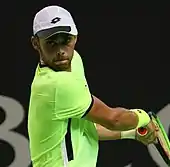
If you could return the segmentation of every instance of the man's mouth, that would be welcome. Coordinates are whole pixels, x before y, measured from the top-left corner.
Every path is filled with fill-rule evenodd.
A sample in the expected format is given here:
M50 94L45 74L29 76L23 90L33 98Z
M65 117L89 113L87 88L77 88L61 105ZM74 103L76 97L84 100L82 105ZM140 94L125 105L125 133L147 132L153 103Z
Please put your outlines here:
M69 60L67 59L63 60L58 60L53 63L56 65L63 65L68 64Z

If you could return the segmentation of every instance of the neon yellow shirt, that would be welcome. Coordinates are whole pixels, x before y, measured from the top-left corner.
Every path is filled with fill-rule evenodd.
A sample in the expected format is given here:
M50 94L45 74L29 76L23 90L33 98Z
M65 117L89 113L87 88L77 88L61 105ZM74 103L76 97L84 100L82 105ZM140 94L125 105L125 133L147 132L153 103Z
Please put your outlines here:
M96 129L94 123L84 119L83 116L89 111L93 104L93 100L88 87L84 73L83 64L81 58L78 53L74 50L74 55L72 61L72 72L56 72L51 69L47 67L40 68L39 66L37 67L34 79L32 84L28 118L28 128L30 143L30 150L32 162L34 167L96 167L97 158L98 152L98 137Z

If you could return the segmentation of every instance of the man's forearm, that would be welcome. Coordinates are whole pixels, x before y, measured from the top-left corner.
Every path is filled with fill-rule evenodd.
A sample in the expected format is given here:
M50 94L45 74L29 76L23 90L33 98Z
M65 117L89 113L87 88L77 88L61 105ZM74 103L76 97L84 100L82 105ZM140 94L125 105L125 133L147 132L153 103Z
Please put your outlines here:
M98 124L96 124L96 128L99 138L99 140L117 140L121 138L121 132L119 131L112 131Z
M137 128L146 126L150 121L150 117L149 116L144 110L138 109L127 109L119 107L112 108L103 103L101 100L95 97L93 97L94 100L93 105L91 109L86 116L86 120L87 118L88 120L99 124L105 127L110 130L115 131L113 130L120 131L126 131Z
M113 131L108 129L104 127L99 124L96 124L96 128L99 138L99 140L103 141L110 140L126 139L135 139L136 137L136 130L134 129L127 131Z
M136 113L132 112L129 110L124 108L118 107L111 109L113 113L113 119L114 125L113 129L111 129L107 127L105 127L111 130L125 131L133 129L137 127L139 120L139 118Z

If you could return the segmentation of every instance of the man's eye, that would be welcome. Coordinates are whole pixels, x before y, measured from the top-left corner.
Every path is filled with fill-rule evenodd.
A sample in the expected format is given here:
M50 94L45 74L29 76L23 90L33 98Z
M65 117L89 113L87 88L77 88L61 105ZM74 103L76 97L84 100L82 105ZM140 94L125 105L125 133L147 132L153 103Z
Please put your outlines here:
M47 41L48 46L49 45L53 45L52 46L56 44L54 41Z
M66 43L70 43L72 41L73 37L72 36L68 36L66 41L68 42Z
M68 36L67 39L67 40L71 40L72 38L72 36Z

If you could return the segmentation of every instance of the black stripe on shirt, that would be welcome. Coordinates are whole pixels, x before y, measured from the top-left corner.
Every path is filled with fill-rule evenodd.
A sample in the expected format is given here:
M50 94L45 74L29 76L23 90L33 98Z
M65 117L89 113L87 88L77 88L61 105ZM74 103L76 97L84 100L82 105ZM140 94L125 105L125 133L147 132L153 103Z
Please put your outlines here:
M91 96L92 100L90 106L89 107L86 111L82 117L82 118L86 116L88 114L92 107L94 103L94 100L92 94Z
M71 138L71 118L69 118L68 121L67 132L65 138L66 144L66 148L68 160L69 161L73 160L73 150Z

